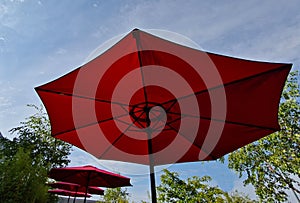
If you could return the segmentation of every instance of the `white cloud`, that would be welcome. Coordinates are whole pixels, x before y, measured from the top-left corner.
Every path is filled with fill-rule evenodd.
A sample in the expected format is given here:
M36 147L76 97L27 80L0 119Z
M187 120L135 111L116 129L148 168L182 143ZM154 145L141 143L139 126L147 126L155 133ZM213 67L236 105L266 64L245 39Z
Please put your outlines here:
M0 87L1 85L0 94L0 130L5 128L5 124L7 123L8 118L9 118L15 113L12 109L14 101L11 94L11 91L14 91L14 87L12 87L9 83L1 82L0 80Z
M26 1L24 0L9 0L12 2L18 2L22 3Z
M0 19L2 19L4 15L8 12L8 9L6 5L2 4L0 4Z
M209 51L257 60L261 60L287 62L297 62L296 66L300 66L299 62L300 58L298 54L299 46L300 20L300 14L297 7L297 1L277 1L276 3L268 1L245 1L223 2L216 4L209 2L187 1L183 4L178 4L173 1L156 1L152 2L129 3L124 5L120 8L121 15L113 20L119 25L118 29L131 29L135 27L144 28L161 28L173 31L187 36L205 49Z
M60 48L54 53L58 54L62 54L61 55L68 53L67 52L65 49L61 48Z

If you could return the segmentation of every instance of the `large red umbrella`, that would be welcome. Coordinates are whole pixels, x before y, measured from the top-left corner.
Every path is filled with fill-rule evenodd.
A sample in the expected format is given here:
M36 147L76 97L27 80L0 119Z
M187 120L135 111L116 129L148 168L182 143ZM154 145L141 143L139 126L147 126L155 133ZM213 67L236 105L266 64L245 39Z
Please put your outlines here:
M130 182L130 178L128 178L124 176L103 170L100 169L93 166L86 166L74 167L52 168L50 171L48 175L49 177L59 181L78 184L84 187L85 189L85 193L91 192L96 190L96 188L91 188L90 190L90 186L108 187L111 188L126 186L131 186ZM86 199L83 201L86 202Z
M63 189L50 189L52 190L48 190L48 193L56 194L64 196L69 196L70 199L70 196L75 197L91 197L91 195L89 194L84 193L86 192L76 192ZM69 198L68 201L69 203Z
M53 137L69 142L101 159L115 160L150 165L152 200L156 203L155 190L154 165L209 160L214 160L245 145L261 138L278 130L279 126L277 119L278 107L283 86L292 64L261 62L241 59L205 52L180 45L139 30L135 29L104 53L84 65L60 78L36 88L37 92L45 105L50 118Z

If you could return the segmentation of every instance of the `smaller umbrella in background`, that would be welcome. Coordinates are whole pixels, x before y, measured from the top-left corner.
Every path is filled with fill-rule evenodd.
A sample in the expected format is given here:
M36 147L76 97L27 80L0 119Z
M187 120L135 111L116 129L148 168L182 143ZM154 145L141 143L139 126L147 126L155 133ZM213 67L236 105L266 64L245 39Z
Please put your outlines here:
M86 192L75 192L62 189L51 189L53 190L48 190L48 194L49 193L65 196L68 196L69 197L68 199L68 203L69 203L70 197L71 196L74 197L84 197L86 199L87 196L88 198L92 196L89 194L84 193Z
M55 188L67 190L76 192L76 191L80 192L78 190L80 186L81 185L73 183L65 182L56 182L52 183L49 183L48 185L53 188Z
M86 193L87 195L89 186L104 187L113 188L127 186L131 186L130 182L130 178L123 176L97 168L93 166L88 165L86 166L72 167L56 168L52 168L50 171L48 176L58 181L62 181L67 182L78 184L85 187L86 188L85 195ZM86 198L85 197L84 202L86 202Z
M63 189L71 191L80 192L85 192L86 188L85 187L78 184L66 182L56 182L47 184L53 188ZM104 190L98 187L97 187L92 186L88 187L88 193L93 194L102 195L104 194Z
M48 185L53 188L61 189L70 191L78 193L84 193L86 192L86 188L85 187L78 184L66 182L55 182L53 183L49 183ZM96 187L88 187L88 192L89 194L104 195L104 190L100 188ZM76 198L76 194L74 197L73 203L75 203Z
M80 185L72 183L64 182L55 182L53 183L49 183L48 185L53 188L64 190L70 191L71 192L75 192L74 196L73 194L74 200L73 198L73 203L75 203L75 202L77 195L75 195L79 192L84 192L85 195L85 191L80 191L78 190L80 186ZM69 203L70 197L69 195L68 201Z

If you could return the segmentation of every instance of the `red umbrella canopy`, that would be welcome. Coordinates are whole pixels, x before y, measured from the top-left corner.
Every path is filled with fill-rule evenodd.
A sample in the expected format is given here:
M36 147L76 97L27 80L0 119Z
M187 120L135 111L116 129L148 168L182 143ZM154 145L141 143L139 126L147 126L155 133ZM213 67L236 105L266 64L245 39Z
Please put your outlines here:
M92 154L100 159L115 160L155 165L216 159L247 144L279 130L277 118L279 101L286 78L291 68L291 64L252 61L214 54L194 49L177 44L142 31L135 29L104 53L77 69L58 79L36 88L37 92L45 105L50 118L52 130L52 136L70 143Z
M56 194L65 196L80 197L91 197L91 195L90 194L86 194L83 192L78 192L70 191L62 189L51 189L53 190L48 190L48 193Z
M53 183L52 183L47 184L53 188L63 189L71 191L75 191L75 192L79 190L77 189L81 186L78 184L77 184L66 182L55 182Z
M131 186L130 182L130 178L125 177L118 174L113 173L103 170L97 168L93 166L81 166L79 167L72 167L56 168L52 168L50 171L48 176L56 180L72 183L78 184L85 187L92 186L107 187L112 188L126 186ZM95 191L95 188L94 188L87 190L90 192L91 190Z
M105 195L104 194L104 190L98 187L91 186L88 188L88 192L91 194Z
M86 190L85 186L80 186L82 185L66 182L56 182L52 183L49 183L49 185L53 188L63 189L75 192L86 192ZM96 187L88 187L88 191L87 192L91 194L95 194L102 195L104 194L104 190L100 188Z

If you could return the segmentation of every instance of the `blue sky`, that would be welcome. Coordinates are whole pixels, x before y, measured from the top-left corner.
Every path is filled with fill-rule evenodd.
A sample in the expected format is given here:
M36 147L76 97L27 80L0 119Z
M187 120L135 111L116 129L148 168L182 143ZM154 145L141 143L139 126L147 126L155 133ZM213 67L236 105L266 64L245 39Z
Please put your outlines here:
M41 103L33 88L52 80L76 68L84 63L93 50L106 41L118 35L127 33L134 28L147 29L158 29L170 31L183 35L197 43L203 50L238 57L256 60L293 63L293 70L300 68L300 5L298 0L258 1L253 0L247 1L173 1L169 0L143 1L126 1L78 0L74 1L68 0L61 1L57 0L46 1L42 0L0 0L0 130L2 134L11 137L7 131L16 126L26 117L32 113L32 109L28 108L25 104L37 104ZM148 199L147 194L149 187L145 168L133 164L125 166L114 162L100 163L92 157L82 151L75 149L72 155L72 165L79 165L92 164L112 170L119 171L123 174L132 177L133 188L129 189L132 200ZM209 175L213 177L213 184L218 185L228 191L239 189L253 196L253 191L248 188L243 188L241 182L235 174L220 163L206 163L181 164L168 167L172 170L177 171L184 177L195 175ZM161 168L158 168L157 181L159 185L159 172Z

